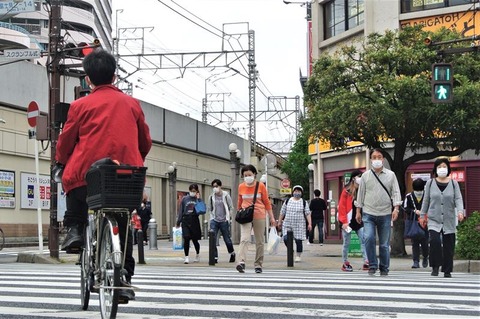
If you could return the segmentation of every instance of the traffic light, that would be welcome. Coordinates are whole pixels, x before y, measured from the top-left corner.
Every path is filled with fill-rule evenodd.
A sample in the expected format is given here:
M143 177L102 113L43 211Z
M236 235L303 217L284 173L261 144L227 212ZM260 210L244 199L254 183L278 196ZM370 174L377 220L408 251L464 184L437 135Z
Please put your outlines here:
M434 63L432 66L432 83L431 81L432 89L432 103L448 103L452 102L453 98L453 69L452 64L448 63Z
M64 50L67 56L79 58L82 58L86 56L95 50L95 48L100 47L100 41L99 39L95 39L94 38L93 43L89 44L85 42L81 42L77 44L71 43L67 43Z

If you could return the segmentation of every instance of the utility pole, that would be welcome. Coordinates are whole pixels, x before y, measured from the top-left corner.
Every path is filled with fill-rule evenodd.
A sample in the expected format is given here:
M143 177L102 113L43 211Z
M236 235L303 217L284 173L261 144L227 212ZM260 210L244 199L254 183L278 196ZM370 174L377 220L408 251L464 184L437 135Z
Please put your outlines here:
M51 150L51 170L55 164L56 145L58 140L59 128L56 119L56 106L60 101L60 78L61 74L59 69L63 44L61 37L61 0L50 0L51 12L49 22L49 49L50 63L47 70L50 79L49 96L49 123ZM50 257L55 258L59 258L59 227L57 219L57 183L51 178L50 187L50 206L49 243Z

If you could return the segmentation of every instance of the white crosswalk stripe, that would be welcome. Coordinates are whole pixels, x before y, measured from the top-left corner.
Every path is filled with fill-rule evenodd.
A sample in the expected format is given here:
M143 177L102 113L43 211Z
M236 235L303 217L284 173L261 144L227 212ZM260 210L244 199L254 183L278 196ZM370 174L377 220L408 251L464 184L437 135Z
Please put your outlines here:
M454 273L454 278L432 277L426 272L404 272L392 273L387 277L370 277L364 272L347 273L328 271L268 270L262 274L248 273L240 274L234 270L214 267L173 267L138 266L133 283L137 288L135 301L120 306L117 318L289 318L449 318L478 318L480 314L480 275ZM99 318L98 297L93 293L87 312L80 309L78 265L0 264L0 318Z

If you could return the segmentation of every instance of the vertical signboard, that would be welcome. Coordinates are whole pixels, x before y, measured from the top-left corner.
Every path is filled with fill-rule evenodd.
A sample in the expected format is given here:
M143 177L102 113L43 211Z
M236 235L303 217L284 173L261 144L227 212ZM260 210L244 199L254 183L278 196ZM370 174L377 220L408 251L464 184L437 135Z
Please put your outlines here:
M15 172L11 171L0 170L0 208L15 208Z
M47 175L40 175L39 182L39 198L36 198L36 185L37 179L35 174L25 173L21 173L21 208L28 209L36 209L39 202L42 209L50 209L50 177Z

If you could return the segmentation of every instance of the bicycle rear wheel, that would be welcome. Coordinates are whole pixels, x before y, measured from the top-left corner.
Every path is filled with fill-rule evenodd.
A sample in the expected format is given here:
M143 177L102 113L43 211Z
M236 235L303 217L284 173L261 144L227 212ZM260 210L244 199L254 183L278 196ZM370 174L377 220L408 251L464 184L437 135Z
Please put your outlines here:
M93 276L93 272L91 268L92 263L91 262L92 251L91 242L91 234L88 223L85 228L84 235L85 233L84 240L85 243L80 256L81 278L81 284L80 282L81 290L81 304L83 310L87 310L89 305L90 295L91 291L91 287L93 283L91 279Z
M115 264L113 258L113 228L111 223L107 218L105 221L102 232L101 240L99 243L99 262L98 264L100 268L100 285L101 283L99 294L100 308L101 314L103 319L115 319L118 308L121 266Z
M2 229L0 227L0 250L2 250L4 248L5 240L4 234Z

